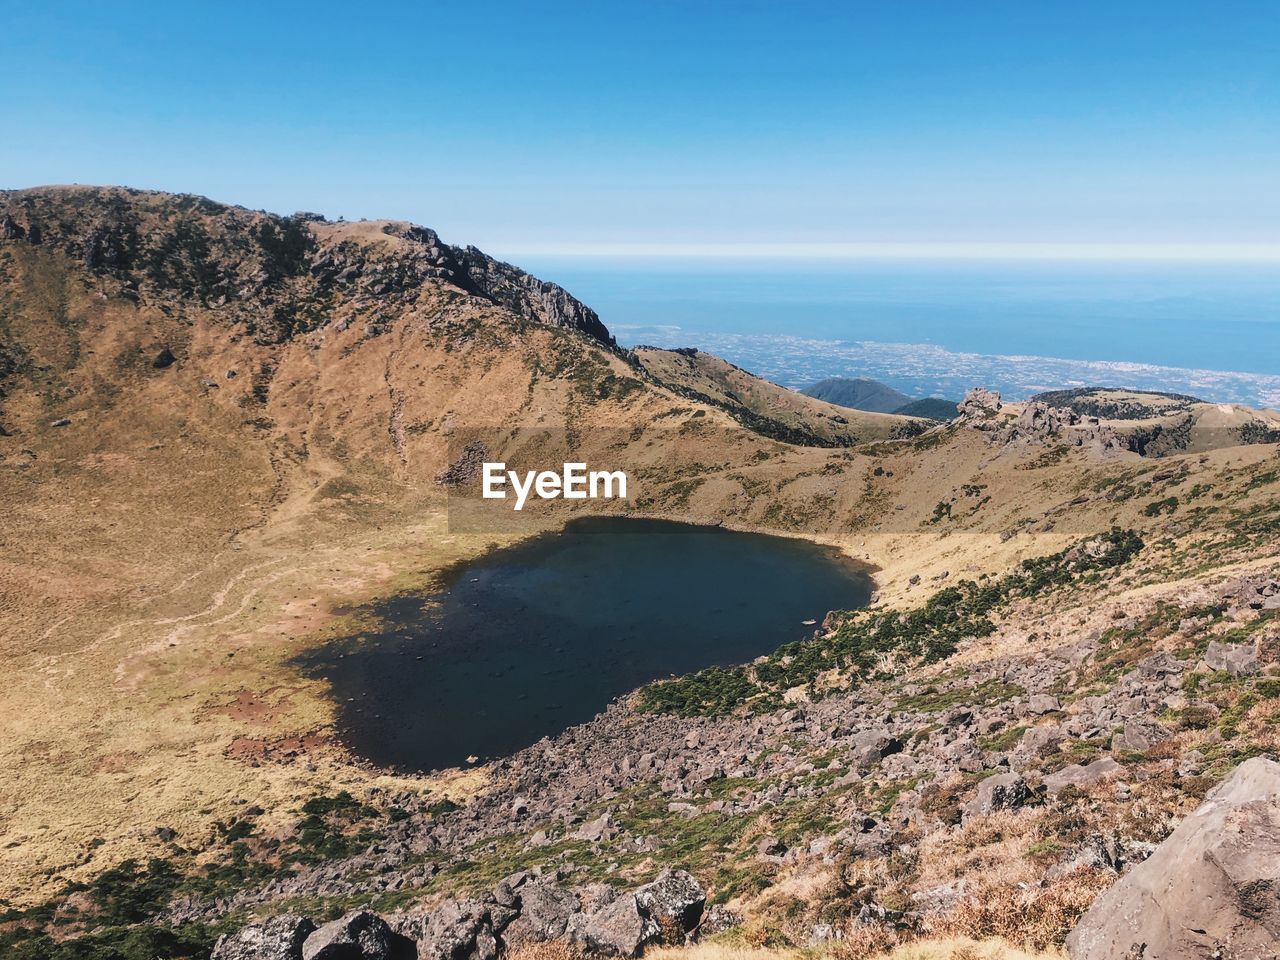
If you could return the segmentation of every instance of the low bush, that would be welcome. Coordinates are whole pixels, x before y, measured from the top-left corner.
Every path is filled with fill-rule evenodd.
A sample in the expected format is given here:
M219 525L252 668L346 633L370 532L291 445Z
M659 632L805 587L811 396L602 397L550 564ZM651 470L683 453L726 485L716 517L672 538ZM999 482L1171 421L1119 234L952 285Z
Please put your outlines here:
M984 583L966 580L934 593L923 605L909 611L849 611L834 615L839 625L825 637L788 643L750 665L708 668L679 678L649 684L639 691L639 706L643 711L672 713L684 717L725 715L746 705L758 710L777 708L786 689L808 685L815 696L832 689L846 689L868 679L885 676L885 655L919 664L936 662L950 656L963 641L989 636L997 629L989 614L1015 600L1032 598L1051 588L1124 565L1143 549L1144 543L1136 531L1113 528L1105 534L1081 542L1052 555L1023 561L1018 571ZM817 687L820 678L825 678L823 689Z

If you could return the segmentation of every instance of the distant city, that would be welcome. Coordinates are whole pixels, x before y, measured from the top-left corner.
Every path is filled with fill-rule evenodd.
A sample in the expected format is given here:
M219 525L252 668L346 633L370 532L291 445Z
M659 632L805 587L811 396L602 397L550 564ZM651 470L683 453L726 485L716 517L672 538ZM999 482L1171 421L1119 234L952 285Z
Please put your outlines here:
M616 326L615 335L626 345L642 343L665 347L694 346L716 354L756 374L789 388L801 389L829 376L863 377L880 380L914 397L934 396L961 397L967 388L979 385L997 389L1008 399L1021 399L1038 392L1084 386L1110 386L1186 394L1211 402L1242 404L1255 407L1280 408L1280 375L1198 369L1128 362L1080 360L1026 355L992 355L952 351L935 345L865 341L824 340L782 335L738 334L683 330L677 326Z

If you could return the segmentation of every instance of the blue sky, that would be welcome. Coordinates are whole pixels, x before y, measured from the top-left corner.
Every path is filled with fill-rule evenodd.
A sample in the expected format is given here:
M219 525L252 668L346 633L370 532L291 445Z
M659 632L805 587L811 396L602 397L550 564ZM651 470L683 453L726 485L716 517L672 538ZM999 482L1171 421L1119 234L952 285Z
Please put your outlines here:
M191 192L283 212L310 208L332 216L405 218L432 225L448 238L504 252L643 248L672 243L693 251L734 245L859 244L1280 244L1280 6L1273 1L886 2L872 3L437 3L340 5L320 3L8 3L0 14L0 187L56 182L115 183Z

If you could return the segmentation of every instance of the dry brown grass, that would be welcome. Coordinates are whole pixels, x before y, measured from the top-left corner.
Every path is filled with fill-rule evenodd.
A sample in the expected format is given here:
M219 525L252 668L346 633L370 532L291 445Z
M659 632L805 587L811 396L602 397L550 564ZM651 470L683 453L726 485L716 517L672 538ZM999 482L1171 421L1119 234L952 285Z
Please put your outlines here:
M821 947L808 949L774 949L726 944L715 942L699 944L687 947L667 947L649 950L644 955L647 960L823 960L828 957L832 960L1064 960L1066 955L1058 950L1028 951L998 939L977 940L968 936L921 939L905 945L871 947L869 952L848 939ZM521 956L516 960L574 960L561 954L545 957Z
M1027 948L1044 950L1060 944L1101 891L1114 882L1114 874L1104 871L1081 868L1043 885L1031 885L998 875L978 877L980 889L959 903L953 911L931 921L928 925L930 933L983 939L1000 938Z
M811 955L816 956L819 951L804 951L792 949L775 949L723 943L713 941L682 947L659 947L648 950L644 955L647 960L796 960L803 956Z
M581 947L564 940L553 940L542 942L533 942L520 945L506 952L505 957L509 960L583 960L585 955ZM651 957L654 952L649 953Z
M1021 949L1001 940L977 940L967 937L922 940L895 949L875 960L1062 960L1067 954L1055 949L1034 952Z

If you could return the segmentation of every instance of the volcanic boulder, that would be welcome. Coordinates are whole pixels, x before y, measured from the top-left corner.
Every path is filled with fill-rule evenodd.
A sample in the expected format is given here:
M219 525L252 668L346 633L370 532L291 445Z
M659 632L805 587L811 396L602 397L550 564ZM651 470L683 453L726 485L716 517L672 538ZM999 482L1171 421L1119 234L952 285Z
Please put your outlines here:
M1073 960L1200 960L1216 956L1250 960L1274 957L1280 938L1280 763L1255 757L1240 765L1151 855L1095 901L1066 942Z

